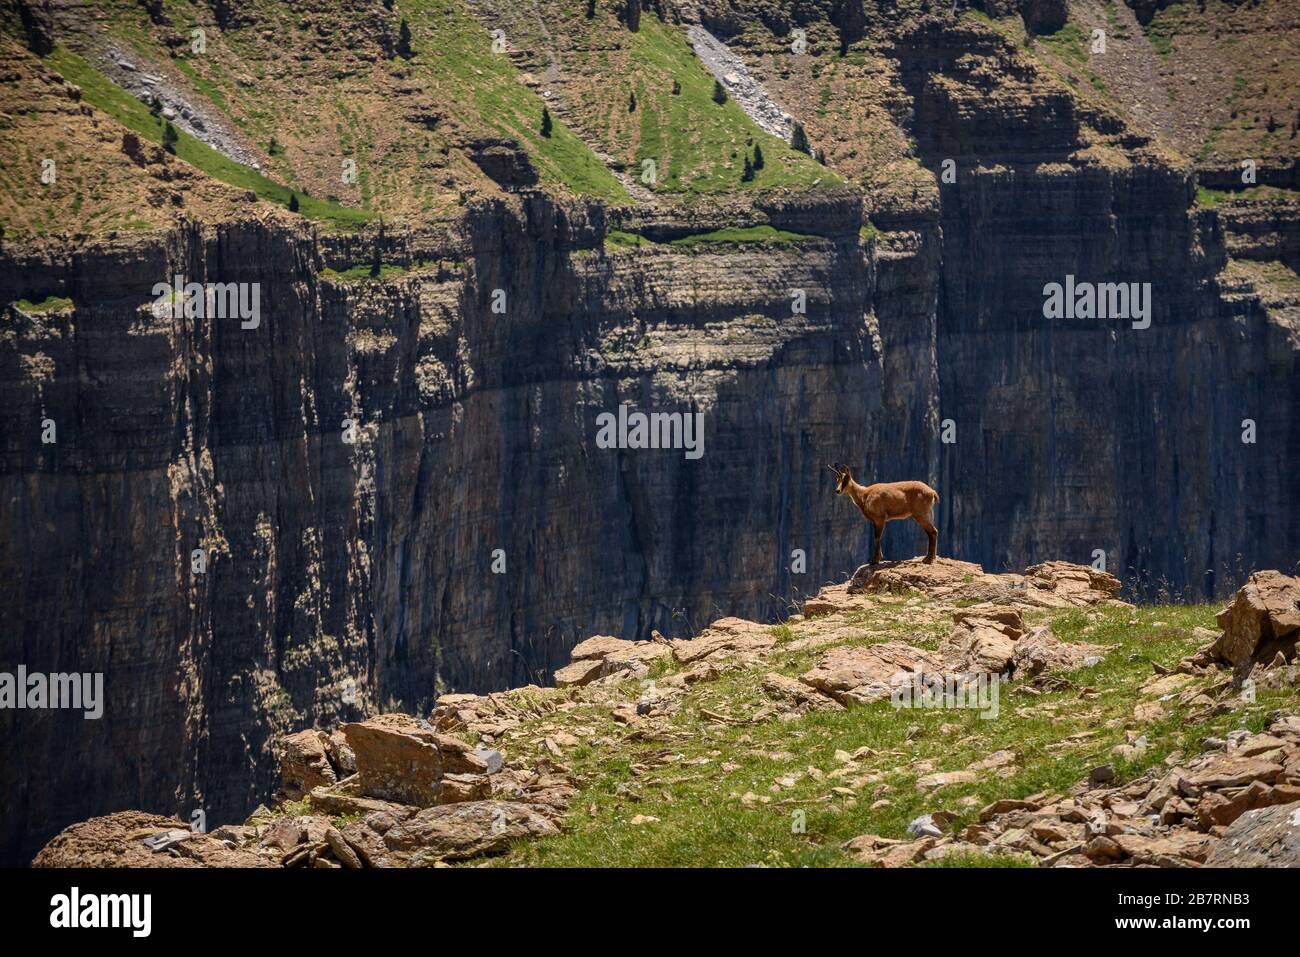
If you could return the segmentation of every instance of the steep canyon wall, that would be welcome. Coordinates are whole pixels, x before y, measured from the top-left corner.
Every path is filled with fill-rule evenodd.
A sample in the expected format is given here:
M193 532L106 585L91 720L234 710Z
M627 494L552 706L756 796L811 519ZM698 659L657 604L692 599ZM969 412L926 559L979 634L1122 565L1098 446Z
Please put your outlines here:
M105 672L107 702L98 722L57 711L3 711L5 766L49 771L5 776L8 854L23 852L60 823L106 805L201 807L215 820L240 815L265 794L275 766L268 744L274 732L391 706L426 707L440 690L501 688L543 679L588 634L689 633L722 613L771 614L786 599L846 570L867 545L863 528L832 494L821 463L859 453L880 428L882 358L871 326L872 259L858 242L859 204L847 194L815 211L830 235L796 245L744 246L704 253L671 246L604 254L602 208L535 196L474 210L451 235L389 235L387 257L416 268L386 281L330 282L319 268L358 254L344 243L260 223L183 227L167 237L11 254L4 298L59 293L75 303L72 314L42 317L13 313L3 361L5 654L36 672ZM596 416L622 404L644 411L702 412L705 455L689 461L682 450L598 449ZM159 318L150 311L152 285L179 273L188 280L259 283L261 325L245 330L237 319ZM807 312L792 313L790 289L806 291ZM58 442L41 444L42 421L55 422ZM193 549L208 553L206 573L192 572ZM807 571L791 573L793 550L803 550ZM492 312L493 291L504 291L505 313ZM345 419L356 423L356 442L344 441Z

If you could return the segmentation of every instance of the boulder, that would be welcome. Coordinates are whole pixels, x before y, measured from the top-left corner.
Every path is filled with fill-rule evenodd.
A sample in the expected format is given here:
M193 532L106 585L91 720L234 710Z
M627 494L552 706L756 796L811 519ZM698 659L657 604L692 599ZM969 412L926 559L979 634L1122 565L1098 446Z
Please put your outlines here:
M490 779L486 774L444 774L438 799L440 804L479 800L490 797L492 789Z
M1282 772L1282 766L1261 756L1243 756L1224 754L1215 757L1204 766L1184 774L1183 792L1194 794L1206 789L1216 789L1247 786L1256 781L1271 785Z
M990 624L1005 631L1012 640L1016 640L1024 634L1025 628L1021 612L1016 608L985 603L963 608L953 612L953 621L959 625L969 625L977 623Z
M769 673L764 676L762 684L765 692L772 698L786 702L799 708L822 710L839 710L844 707L837 701L811 686L796 679L775 673Z
M1122 585L1118 578L1106 572L1100 571L1089 566L1059 561L1053 561L1027 567L1024 574L1027 587L1042 591L1048 591L1065 603L1080 606L1115 602Z
M932 773L918 778L915 785L918 790L926 790L959 784L973 783L977 778L977 773L969 770L959 770L959 771Z
M899 642L888 642L869 646L836 646L825 652L817 666L800 676L800 681L834 698L843 704L872 702L889 698L897 685L907 674L922 671L934 673L942 671L943 661L933 653Z
M1287 576L1277 571L1263 571L1252 574L1230 604L1218 613L1216 619L1223 632L1207 651L1213 657L1244 673L1257 663L1272 663L1279 652L1287 662L1295 659L1297 641L1300 637L1300 578Z
M595 636L578 644L571 652L572 662L555 672L556 687L581 686L611 675L626 677L646 677L651 663L670 654L671 650L666 641L629 641L610 636Z
M1285 784L1272 787L1260 780L1256 780L1231 797L1216 791L1207 792L1196 807L1195 812L1201 828L1207 831L1217 825L1229 825L1249 810L1300 801L1300 787Z
M1082 666L1091 658L1103 656L1111 648L1087 643L1066 643L1059 640L1046 624L1037 628L1016 643L1013 665L1015 679L1031 678L1043 674L1071 670Z
M555 685L560 688L586 685L600 677L603 664L602 660L598 658L588 658L577 660L555 671L554 676Z
M877 835L867 834L851 839L843 845L844 849L855 856L860 862L868 865L888 868L909 866L921 860L927 852L935 846L936 838L927 836L915 841L906 841L884 838Z
M70 825L54 837L36 856L32 863L32 867L102 868L169 868L217 867L238 868L275 866L275 860L252 850L232 848L213 835L191 833L188 825L176 819L140 811L122 811ZM181 839L162 850L156 851L145 845L144 839L173 831Z
M303 867L362 868L364 864L329 818L321 816L310 815L277 819L267 827L261 841L260 847L272 853L283 867Z
M281 787L278 796L281 800L298 801L316 787L335 784L338 778L330 762L327 746L330 737L318 730L306 730L280 738Z
M939 652L953 670L966 674L1002 674L1008 670L1016 654L1016 640L1024 633L1017 613L1012 611L1013 621L1008 621L993 617L957 616L957 626L942 643Z
M732 617L716 620L697 637L687 640L675 640L671 642L672 654L675 659L683 663L691 663L722 651L745 652L765 651L777 644L769 626Z
M649 641L641 642L623 642L623 647L613 650L602 659L600 677L612 676L642 678L648 674L650 665L657 660L668 657L672 652L668 644Z
M362 815L378 811L388 811L400 817L413 813L416 809L411 806L361 795L358 789L358 777L354 775L336 785L319 787L310 792L307 798L310 807L322 814L332 816L347 816Z
M343 836L364 862L374 867L418 867L505 851L515 841L559 834L557 826L546 816L527 804L510 801L484 800L458 803L428 808L400 821L381 811L347 824L342 831Z
M968 584L983 576L983 570L979 565L940 557L931 563L915 560L886 562L860 565L848 583L847 595L877 592L902 593L915 590L933 596L940 596L963 584Z
M572 649L570 656L572 661L577 661L583 659L601 659L633 643L614 636L597 635L582 641Z
M454 730L461 729L481 720L483 716L482 712L487 708L489 699L481 695L460 693L445 693L437 698L429 720L437 730Z
M356 759L359 795L423 807L438 804L444 774L486 775L487 763L475 754L471 746L450 735L435 731L428 722L403 714L386 714L343 726L343 731Z
M1012 799L1000 799L985 806L981 811L978 819L982 822L987 822L997 817L1011 812L1024 810L1031 811L1037 810L1039 806L1036 802L1028 800Z
M831 614L870 610L875 604L871 598L859 595L853 595L848 592L848 583L822 587L816 596L806 599L803 608L804 618L812 618Z
M1222 838L1206 859L1207 867L1300 867L1300 801L1246 812L1228 827Z
M1155 837L1132 833L1117 833L1113 838L1127 863L1135 866L1144 865L1163 867L1184 867L1204 863L1217 840L1209 835L1185 831L1173 831L1167 835Z
M344 735L341 730L335 730L328 733L322 742L325 748L328 759L335 773L340 779L356 772L355 756L348 744Z

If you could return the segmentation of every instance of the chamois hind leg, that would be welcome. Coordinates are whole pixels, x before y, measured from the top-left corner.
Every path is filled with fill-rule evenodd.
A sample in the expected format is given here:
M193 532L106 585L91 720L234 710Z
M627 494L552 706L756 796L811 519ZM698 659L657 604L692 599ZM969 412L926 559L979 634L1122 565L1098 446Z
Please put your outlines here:
M884 521L879 523L873 523L874 529L874 553L871 564L876 565L883 562L882 551L882 542L885 525Z
M930 519L928 514L917 514L914 518L926 533L929 540L927 555L925 559L925 563L932 563L935 561L937 549L937 530Z

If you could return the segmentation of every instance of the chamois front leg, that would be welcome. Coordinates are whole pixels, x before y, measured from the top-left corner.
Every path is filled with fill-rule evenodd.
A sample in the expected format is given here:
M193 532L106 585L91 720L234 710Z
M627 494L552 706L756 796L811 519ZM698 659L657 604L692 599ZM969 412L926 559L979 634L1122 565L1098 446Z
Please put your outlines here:
M876 565L883 563L882 547L885 522L873 522L875 543L874 548L874 553L871 564Z
M916 520L926 533L929 541L927 555L925 559L925 563L934 563L937 551L937 529L929 519L917 515Z

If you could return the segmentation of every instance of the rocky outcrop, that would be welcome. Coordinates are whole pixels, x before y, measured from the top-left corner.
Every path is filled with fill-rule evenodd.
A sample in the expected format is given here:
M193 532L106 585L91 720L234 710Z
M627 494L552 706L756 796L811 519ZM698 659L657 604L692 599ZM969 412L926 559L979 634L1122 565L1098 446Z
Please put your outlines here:
M800 681L828 695L843 704L864 703L888 699L902 676L926 672L935 673L943 670L943 659L904 643L887 642L863 647L836 647L825 653L816 667L800 677Z
M513 842L557 834L556 826L546 817L525 805L511 802L481 801L425 809L403 820L395 821L384 812L377 812L345 826L344 834L350 845L354 846L368 865L376 867L416 867L486 855L504 850Z
M0 12L8 21L16 17L25 37L26 44L33 53L43 56L51 52L55 45L55 33L49 0L5 0L0 5Z
M1248 669L1252 664L1272 662L1279 654L1287 661L1295 659L1297 642L1300 638L1300 580L1274 571L1255 573L1236 594L1232 602L1217 615L1216 620L1224 632L1209 651L1213 656L1239 669Z
M1045 625L1029 630L1023 622L1021 609L1103 606L1128 607L1112 597L1120 585L1112 576L1059 561L1029 568L1024 575L987 576L979 566L941 559L933 563L914 561L862 566L847 586L829 586L804 603L808 618L869 610L856 595L871 592L918 592L940 600L982 598L986 601L952 612L954 627L935 652L896 641L864 645L836 645L821 655L816 666L795 680L774 673L764 676L764 691L800 711L828 709L889 699L912 676L931 684L952 678L964 681L983 674L1021 681L1098 662L1109 649L1098 645L1060 642ZM555 671L556 686L567 687L647 677L652 662L668 657L692 668L676 677L676 686L713 679L731 669L759 666L778 643L770 628L734 617L717 620L690 640L630 642L610 636L596 636L574 647L571 663ZM474 715L461 716L458 709L450 725L473 728Z
M317 787L335 784L339 778L330 760L327 748L328 736L319 731L307 730L284 738L281 743L280 762L282 782L279 794L283 800L298 800Z
M437 732L427 721L395 712L344 725L340 734L309 730L285 736L278 742L283 780L277 796L278 813L260 807L241 825L222 825L209 834L191 830L175 820L141 812L123 812L71 826L54 838L35 858L34 866L65 867L300 867L321 868L422 867L500 853L517 841L559 834L558 824L576 791L570 778L561 771L507 766L499 751L472 747L453 735Z
M1028 567L1023 574L988 574L977 564L941 558L932 563L909 561L861 565L843 589L844 597L875 592L905 593L914 590L938 599L959 595L1003 605L1044 608L1126 604L1117 598L1122 584L1113 575L1085 566L1064 562L1051 562ZM818 596L818 602L839 594L838 589Z
M1300 662L1297 658L1297 643L1300 639L1300 579L1271 570L1253 574L1225 608L1218 613L1216 620L1222 630L1216 639L1179 663L1178 671L1187 673L1224 667L1232 669L1236 683L1241 684L1248 680L1267 687L1285 686L1300 683Z
M138 811L123 811L72 825L53 838L32 861L33 867L114 868L132 867L151 868L180 868L211 867L234 868L275 866L270 858L255 851L234 849L216 836L193 833L189 825L178 820ZM144 842L157 837L167 838L156 850Z
M1293 271L1300 271L1300 202L1234 202L1220 207L1218 216L1224 230L1226 250L1233 259L1264 262L1277 261L1285 264Z
M854 596L869 593L920 593L942 600L981 598L983 602L952 612L954 627L933 652L899 642L835 647L824 653L815 668L801 676L800 681L844 704L875 702L893 697L903 687L918 681L927 687L959 686L985 675L1023 681L1101 661L1108 648L1092 644L1060 642L1046 625L1030 630L1025 624L1020 609L1124 604L1110 597L1119 587L1113 577L1063 562L1029 568L1024 575L987 576L979 566L941 560L931 563L917 561L861 566L847 587L826 588L804 605L809 617L863 610Z
M344 725L343 732L355 755L357 768L357 790L364 796L421 807L447 802L477 791L473 780L486 779L488 762L459 739L434 731L428 723L405 715L385 714L361 722ZM484 780L481 791L490 790Z
M596 679L616 675L621 678L632 676L641 677L647 674L652 663L671 654L671 646L665 641L626 641L610 636L596 636L578 644L571 653L572 663L555 671L554 680L557 687L587 684Z

